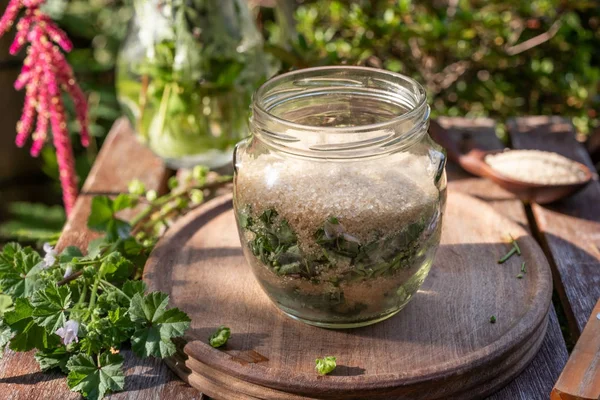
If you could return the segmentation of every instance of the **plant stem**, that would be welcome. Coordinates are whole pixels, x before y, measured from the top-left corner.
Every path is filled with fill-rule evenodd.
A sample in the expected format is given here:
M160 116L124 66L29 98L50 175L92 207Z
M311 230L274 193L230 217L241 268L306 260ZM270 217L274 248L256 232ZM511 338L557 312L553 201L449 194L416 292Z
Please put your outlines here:
M220 187L232 181L232 176L221 176L214 181L197 186L193 186L181 191L175 191L160 197L133 218L130 222L133 232L140 223L140 222L149 217L156 209L177 198L188 195L190 190L212 190Z
M61 286L70 282L80 277L83 273L83 271L78 271L61 280L56 284L59 286Z
M84 301L87 294L88 285L84 285L83 289L80 295L80 297L75 307L78 307L83 304Z
M95 280L93 285L88 308L90 312L93 312L95 305L98 288L98 286L100 281L100 277L98 275ZM93 314L92 315L92 319L94 319Z
M100 263L106 259L106 257L104 257L102 258L97 260L89 261L77 262L77 265L92 265L98 263Z
M101 283L104 287L104 285L109 286L121 294L128 299L131 300L131 298L120 289L114 285L109 282L105 280L101 280Z
M166 120L166 115L168 108L168 104L172 87L170 84L166 84L164 89L163 94L159 108L158 112L160 124L158 125L160 128L159 135L162 135L164 132L164 128Z
M511 241L514 248L515 248L518 255L521 255L521 251L519 246L516 240L511 236Z
M503 264L506 261L513 255L517 252L516 248L514 247L512 247L510 251L504 256L499 260L498 261L499 264Z

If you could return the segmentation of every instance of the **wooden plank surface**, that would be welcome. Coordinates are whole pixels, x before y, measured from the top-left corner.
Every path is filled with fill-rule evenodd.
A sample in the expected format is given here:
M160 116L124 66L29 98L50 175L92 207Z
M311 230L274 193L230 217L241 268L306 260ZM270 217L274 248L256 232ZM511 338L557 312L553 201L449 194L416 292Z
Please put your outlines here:
M58 245L59 248L69 245L76 245L85 249L88 242L98 235L89 231L86 226L91 199L94 193L127 191L127 182L135 178L142 180L148 189L165 190L168 173L160 160L138 142L130 131L126 122L122 120L116 123L108 137L86 182L83 190L64 229ZM0 363L0 400L61 399L80 399L79 395L69 391L64 375L54 372L42 373L33 357L33 352L17 353L8 350ZM154 359L139 360L129 351L124 351L126 372L125 391L110 396L111 399L145 400L164 399L183 400L202 399L202 394L178 379L162 361Z
M530 365L511 383L502 390L491 396L487 400L504 400L508 399L527 400L548 399L552 388L566 362L568 355L554 308L551 306L547 333L539 352ZM450 163L447 167L450 190L458 190L488 202L497 210L525 228L529 229L526 214L522 203L511 194L489 181L471 175L465 172L456 165ZM453 138L466 146L475 146L488 150L502 149L503 145L495 135L495 123L492 119L439 118L440 124L449 130Z
M555 285L570 323L571 332L575 341L585 325L590 314L600 296L600 184L596 179L578 193L573 196L550 205L543 206L535 204L531 206L538 232L544 248L555 271ZM538 149L556 152L594 168L584 147L575 140L574 128L567 120L557 117L528 117L511 120L508 124L513 146L519 149Z
M587 324L554 388L552 392L552 400L596 400L600 399L600 301L598 301L589 319Z

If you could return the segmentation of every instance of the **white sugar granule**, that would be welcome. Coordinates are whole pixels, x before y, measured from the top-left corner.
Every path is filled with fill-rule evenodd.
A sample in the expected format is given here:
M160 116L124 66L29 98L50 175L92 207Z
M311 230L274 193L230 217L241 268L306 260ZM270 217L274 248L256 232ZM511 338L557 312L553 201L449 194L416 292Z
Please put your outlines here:
M316 248L313 235L323 224L326 219L333 216L338 218L347 231L364 243L374 239L376 235L388 232L395 232L423 217L430 218L439 202L439 190L434 184L433 172L427 155L416 155L408 153L399 153L388 157L368 161L346 162L323 162L294 158L283 158L276 155L244 156L239 165L236 186L238 208L250 206L253 214L258 215L267 209L275 209L281 218L286 219L298 237L300 247L309 252Z
M578 166L574 161L555 153L536 150L510 150L501 153L485 156L485 162L498 172L508 177L524 182L536 184L570 184L585 181L586 175Z

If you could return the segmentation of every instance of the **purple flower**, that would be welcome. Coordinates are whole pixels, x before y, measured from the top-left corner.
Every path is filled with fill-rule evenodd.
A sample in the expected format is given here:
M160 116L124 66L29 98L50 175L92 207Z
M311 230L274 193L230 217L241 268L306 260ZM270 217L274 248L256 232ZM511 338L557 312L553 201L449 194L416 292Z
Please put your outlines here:
M65 279L69 277L72 274L73 270L73 266L70 264L68 264L67 269L66 267L65 273L63 277L63 279Z
M56 330L56 334L61 337L62 341L64 345L70 345L73 341L77 343L78 339L77 333L78 335L79 322L72 320L67 320L64 326Z
M57 252L54 249L49 243L44 243L43 248L44 252L46 253L43 260L43 264L44 264L43 268L46 269L52 266L56 263Z

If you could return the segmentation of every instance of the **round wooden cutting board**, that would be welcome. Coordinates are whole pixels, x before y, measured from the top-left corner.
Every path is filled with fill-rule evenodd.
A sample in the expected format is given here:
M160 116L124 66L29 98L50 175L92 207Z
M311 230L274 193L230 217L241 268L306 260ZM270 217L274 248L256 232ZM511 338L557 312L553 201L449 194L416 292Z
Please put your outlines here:
M256 282L242 255L230 195L216 198L180 220L158 244L147 264L144 277L150 289L169 293L171 304L187 312L192 319L181 353L167 361L183 379L212 398L225 400L248 399L476 399L492 393L513 379L535 355L544 337L552 291L550 270L541 249L524 229L479 200L457 193L450 193L444 218L442 241L429 276L413 300L396 316L372 326L348 330L329 330L306 325L287 317L272 304ZM213 349L206 340L221 324L231 328L231 338L223 349ZM337 356L337 368L329 376L318 376L314 370L316 357ZM510 249L509 234L518 240L523 256L514 256L502 265L496 262ZM517 278L524 260L527 267L522 279Z

